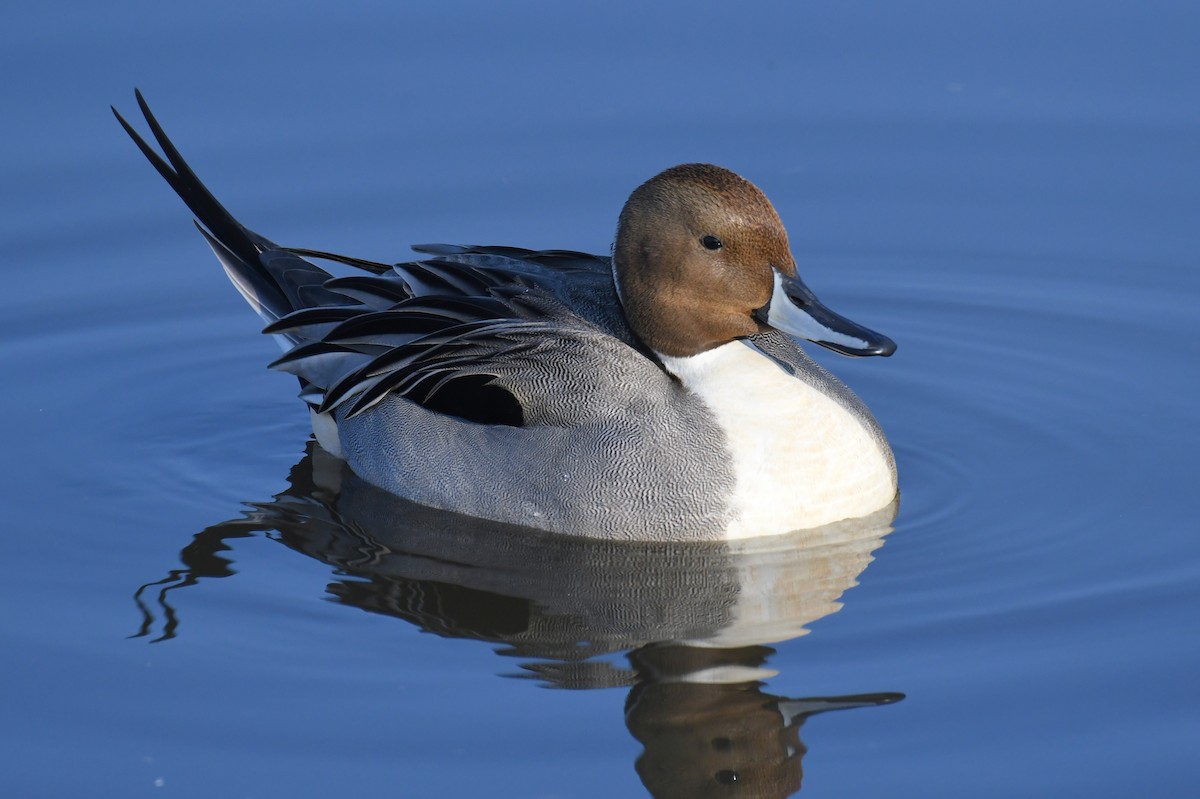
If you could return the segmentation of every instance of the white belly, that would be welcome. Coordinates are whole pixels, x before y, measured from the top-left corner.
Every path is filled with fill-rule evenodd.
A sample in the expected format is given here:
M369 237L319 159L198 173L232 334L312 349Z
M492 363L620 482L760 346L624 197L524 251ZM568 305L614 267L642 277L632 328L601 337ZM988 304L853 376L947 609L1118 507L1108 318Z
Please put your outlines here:
M794 377L747 344L736 341L689 358L662 357L664 364L707 404L725 433L737 483L732 501L734 518L726 534L732 540L816 527L844 519L865 516L889 504L896 495L896 485L889 454L861 421L838 401Z

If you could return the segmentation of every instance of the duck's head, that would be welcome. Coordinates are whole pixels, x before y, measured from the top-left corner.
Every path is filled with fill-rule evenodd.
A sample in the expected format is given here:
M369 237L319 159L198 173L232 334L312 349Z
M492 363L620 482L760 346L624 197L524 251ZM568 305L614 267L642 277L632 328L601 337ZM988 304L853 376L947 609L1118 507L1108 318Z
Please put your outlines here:
M896 345L888 338L827 310L800 279L783 224L772 205L756 186L727 169L707 164L685 164L666 170L635 189L621 212L614 248L614 269L619 294L631 327L650 348L662 355L685 358L772 327L797 338L808 340L848 356L892 355Z

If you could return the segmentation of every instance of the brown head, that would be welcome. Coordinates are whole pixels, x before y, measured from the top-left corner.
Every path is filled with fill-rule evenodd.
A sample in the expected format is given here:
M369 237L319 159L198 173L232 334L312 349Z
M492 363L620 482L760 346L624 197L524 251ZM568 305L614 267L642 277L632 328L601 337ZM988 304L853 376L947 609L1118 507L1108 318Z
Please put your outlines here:
M782 222L768 199L755 185L725 168L706 164L685 164L668 169L635 189L621 212L614 249L614 272L622 304L632 329L658 354L676 357L690 356L763 331L768 326L830 346L847 354L891 354L889 349L861 333L871 334L894 348L891 342L827 311L800 282ZM851 343L825 341L812 335L815 329L830 330ZM798 312L805 318L799 329L789 317ZM822 312L814 326L812 308Z

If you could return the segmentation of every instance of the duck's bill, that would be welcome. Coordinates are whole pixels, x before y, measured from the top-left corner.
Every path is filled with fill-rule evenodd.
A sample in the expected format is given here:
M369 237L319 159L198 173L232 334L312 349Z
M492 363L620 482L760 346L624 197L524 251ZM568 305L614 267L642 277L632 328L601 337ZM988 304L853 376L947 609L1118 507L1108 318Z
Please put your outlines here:
M775 288L765 314L767 324L794 337L802 338L847 356L889 356L895 352L897 346L890 338L836 314L821 303L807 286L798 278L789 277L775 270Z

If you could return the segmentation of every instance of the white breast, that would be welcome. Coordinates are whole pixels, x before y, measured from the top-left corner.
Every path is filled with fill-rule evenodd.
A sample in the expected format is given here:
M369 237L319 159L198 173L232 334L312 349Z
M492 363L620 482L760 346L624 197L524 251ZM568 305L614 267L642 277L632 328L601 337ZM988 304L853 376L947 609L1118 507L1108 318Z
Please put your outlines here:
M731 539L777 534L867 515L891 503L897 491L889 458L859 419L834 399L789 374L749 345L737 340L701 354L683 358L660 356L666 367L707 404L725 433L737 480L733 504L735 516L726 535Z

